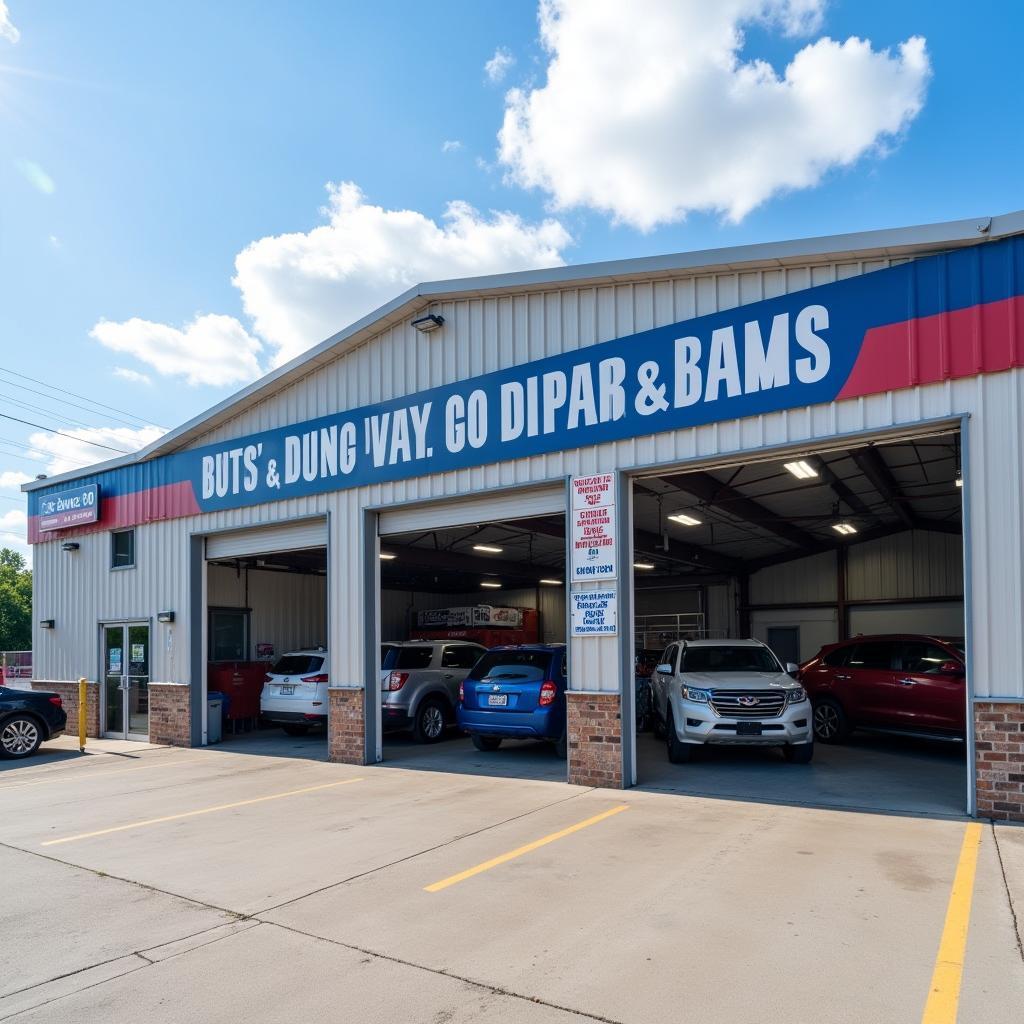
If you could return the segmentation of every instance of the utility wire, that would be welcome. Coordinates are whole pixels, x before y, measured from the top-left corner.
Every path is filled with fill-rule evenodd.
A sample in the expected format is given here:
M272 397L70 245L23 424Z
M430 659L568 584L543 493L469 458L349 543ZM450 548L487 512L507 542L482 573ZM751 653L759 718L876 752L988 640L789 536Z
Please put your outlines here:
M47 426L8 415L0 412L0 418L2 418L47 431L56 435L67 438L71 440L88 444L114 452L122 455L132 454L131 452L84 438L79 438Z
M97 410L75 402L71 402L66 399L60 399L63 403L87 412L95 416L101 416L107 419L113 419L133 429L137 429L137 424L121 417L104 412L102 413ZM15 381L6 381L0 378L0 382L40 396L50 399L54 397L36 389L30 388Z
M40 462L47 462L58 457L82 467L94 464L80 459L71 459L58 453L50 452L31 445L22 440L4 437L0 437L0 444L9 447L15 447L21 450L16 457L29 459Z
M0 392L0 399L6 402L25 410L36 413L42 413L46 415L55 415L52 409L33 403L23 401L13 396ZM63 422L69 425L91 430L104 429L102 425L83 421L65 414L61 411L58 415Z
M149 425L148 421L125 410L109 406L98 402L83 395L49 384L44 381L9 369L5 367L0 367L0 371L41 385L55 391L82 399L92 404L109 411L126 415L136 420L142 425Z

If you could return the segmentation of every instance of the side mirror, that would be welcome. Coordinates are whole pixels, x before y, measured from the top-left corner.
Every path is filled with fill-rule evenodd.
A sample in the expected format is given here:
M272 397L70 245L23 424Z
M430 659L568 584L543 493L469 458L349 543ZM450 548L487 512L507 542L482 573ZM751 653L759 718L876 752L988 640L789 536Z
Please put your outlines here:
M674 674L673 666L669 663L662 663L657 666L656 670L659 674L670 675Z
M941 673L949 675L960 676L965 675L965 669L959 662L951 660L943 663L940 667Z
M788 675L795 676L799 671L799 665L791 662L786 664L786 671Z

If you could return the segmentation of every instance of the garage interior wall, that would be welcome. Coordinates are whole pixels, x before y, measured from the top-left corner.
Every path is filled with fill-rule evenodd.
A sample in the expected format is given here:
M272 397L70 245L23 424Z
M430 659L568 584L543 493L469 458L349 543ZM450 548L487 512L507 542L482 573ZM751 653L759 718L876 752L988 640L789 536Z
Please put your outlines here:
M276 656L291 650L308 647L327 646L327 581L325 576L243 568L237 571L229 566L209 565L208 570L208 605L214 607L251 608L249 659L255 659L255 644L272 642Z
M915 632L957 636L964 634L963 573L962 539L959 535L920 531L910 531L848 547L846 596L849 634L876 632ZM759 607L750 613L753 637L766 641L769 627L797 626L800 630L800 660L813 657L822 645L839 640L837 559L835 553L827 552L760 570L750 576L750 602ZM881 605L855 604L859 602L885 601L898 603ZM787 603L798 606L814 603L821 607L786 607Z
M483 604L539 609L542 640L546 643L564 643L566 639L566 597L563 587L543 587L536 590L531 588L502 590L501 594L483 594L479 591L457 594L383 590L381 594L381 635L383 640L407 640L410 630L416 628L416 612L420 610Z

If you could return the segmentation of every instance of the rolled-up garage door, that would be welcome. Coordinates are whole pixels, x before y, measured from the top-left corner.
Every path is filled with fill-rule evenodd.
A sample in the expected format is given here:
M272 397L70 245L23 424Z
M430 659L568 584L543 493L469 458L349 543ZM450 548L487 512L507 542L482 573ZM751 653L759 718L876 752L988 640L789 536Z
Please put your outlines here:
M206 537L206 556L208 560L240 557L314 548L323 548L327 546L328 536L326 517L313 518L216 534Z

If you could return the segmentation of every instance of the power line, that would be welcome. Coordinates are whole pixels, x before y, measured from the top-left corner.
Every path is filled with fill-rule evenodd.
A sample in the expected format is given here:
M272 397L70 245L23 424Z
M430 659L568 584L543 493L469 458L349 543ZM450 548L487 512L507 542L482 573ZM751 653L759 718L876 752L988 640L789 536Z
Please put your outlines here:
M36 404L23 401L13 396L0 392L0 399L26 410L54 416L53 410ZM102 425L85 422L60 412L60 418L64 423L85 429L103 429Z
M60 399L63 403L88 412L92 415L97 416L101 416L108 419L113 419L132 429L137 429L136 424L119 416L106 413L101 413L96 410L74 402L70 402L66 399ZM13 386L20 389L49 399L54 397L42 391L25 386L14 381L5 381L0 377L0 382Z
M0 418L2 418L40 429L71 440L92 445L96 447L105 449L122 455L132 454L131 452L117 448L84 438L79 438L47 426L8 415L0 412Z
M0 371L7 373L19 378L31 381L58 392L82 399L99 407L115 413L119 412L128 416L132 419L138 420L141 425L149 425L148 421L122 409L118 409L98 402L83 395L49 384L42 380L9 369L5 367L0 367Z
M56 459L62 459L82 467L94 464L88 461L83 461L79 459L71 459L59 453L51 452L29 444L22 440L4 437L0 437L0 444L10 447L16 447L21 450L17 457L30 459L35 461L44 462Z

